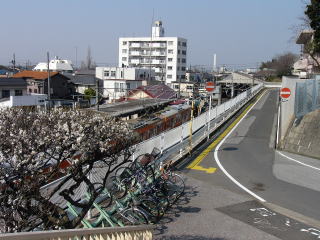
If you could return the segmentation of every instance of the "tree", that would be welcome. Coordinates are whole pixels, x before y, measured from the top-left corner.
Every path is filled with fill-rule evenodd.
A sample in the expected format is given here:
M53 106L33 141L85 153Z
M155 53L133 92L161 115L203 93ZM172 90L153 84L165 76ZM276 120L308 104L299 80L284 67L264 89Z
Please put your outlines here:
M297 55L296 55L292 53L286 53L277 56L272 59L271 61L263 62L262 63L260 67L261 70L267 69L271 69L275 71L275 74L279 77L281 77L285 75L291 75L291 72L293 65L298 58Z
M85 89L84 93L85 95L85 99L91 100L90 99L96 96L96 91L94 89L90 88L86 89Z
M309 3L306 7L305 14L308 18L310 27L314 30L312 42L311 40L306 47L307 50L311 57L315 62L317 65L319 71L320 69L320 63L316 56L316 55L320 53L320 5L320 1L318 0L311 0L310 5Z
M85 70L91 69L95 69L97 65L96 64L92 57L91 51L91 47L89 46L88 45L86 60L81 62L81 69L87 69Z
M129 160L133 152L132 145L134 141L133 135L126 124L93 112L53 110L48 113L15 108L0 110L0 221L4 227L3 232L29 231L38 228L44 229L73 228L77 227L85 216L95 200L106 186L109 175L120 166ZM58 196L83 210L80 216L70 220L59 201L54 200ZM85 187L90 196L88 202L79 203L75 197L77 192ZM41 189L44 185L58 178L62 173L66 176L51 188ZM97 182L91 181L90 176L94 169L100 171L101 179ZM62 164L70 163L69 167L62 169Z

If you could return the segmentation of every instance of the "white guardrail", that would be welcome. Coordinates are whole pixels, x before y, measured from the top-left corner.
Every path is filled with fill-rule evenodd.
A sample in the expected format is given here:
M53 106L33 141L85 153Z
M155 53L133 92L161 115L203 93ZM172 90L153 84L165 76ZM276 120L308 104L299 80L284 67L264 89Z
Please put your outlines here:
M142 225L140 226L134 226L122 227L110 228L78 229L58 230L46 231L30 232L16 233L4 234L0 234L0 240L99 240L152 240L153 236L154 225Z
M183 142L184 139L189 138L191 133L190 126L192 126L192 135L199 131L199 129L203 129L204 136L207 132L206 128L208 125L209 111L206 112L193 119L191 125L190 121L185 123L180 126L162 133L152 138L140 143L136 145L136 151L134 155L137 156L144 153L150 153L154 147L158 147L162 151L167 150L178 144ZM210 132L212 132L216 127L215 121L221 117L223 117L223 122L226 118L222 116L224 116L231 109L237 110L246 103L259 92L260 89L265 85L259 84L224 103L211 109L210 114ZM176 151L181 153L185 149L180 149L185 145L181 144L181 148ZM196 139L193 140L196 141Z

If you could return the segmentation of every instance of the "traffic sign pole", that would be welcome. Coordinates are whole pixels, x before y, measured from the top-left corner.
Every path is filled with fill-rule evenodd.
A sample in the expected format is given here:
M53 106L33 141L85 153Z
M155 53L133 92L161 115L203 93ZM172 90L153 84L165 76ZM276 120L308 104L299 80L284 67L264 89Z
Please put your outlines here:
M208 121L208 125L207 123L208 127L207 132L208 133L207 138L207 140L209 140L210 132L211 115L211 110L212 98L212 94L210 94L209 102L209 106Z

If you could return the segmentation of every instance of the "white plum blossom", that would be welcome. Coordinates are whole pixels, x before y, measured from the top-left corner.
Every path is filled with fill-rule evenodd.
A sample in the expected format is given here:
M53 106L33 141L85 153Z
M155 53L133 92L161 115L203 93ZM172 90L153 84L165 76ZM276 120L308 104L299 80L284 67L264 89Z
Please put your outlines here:
M25 231L31 230L40 225L45 229L70 228L77 227L99 193L92 184L87 176L92 169L95 161L108 169L103 180L100 184L103 188L110 173L129 160L133 151L132 146L135 140L133 134L126 123L114 119L101 114L83 110L67 110L59 109L48 112L34 111L18 108L0 109L0 221L5 224L4 232ZM61 196L68 201L75 204L72 199L73 189L85 182L92 196L87 204L82 206L83 214L74 220L69 220L64 210L50 201L52 196L59 191ZM47 194L41 194L40 187L62 176L63 174L67 176L57 187ZM68 189L64 189L64 184L71 179L76 183ZM61 163L72 164L67 168L61 169Z

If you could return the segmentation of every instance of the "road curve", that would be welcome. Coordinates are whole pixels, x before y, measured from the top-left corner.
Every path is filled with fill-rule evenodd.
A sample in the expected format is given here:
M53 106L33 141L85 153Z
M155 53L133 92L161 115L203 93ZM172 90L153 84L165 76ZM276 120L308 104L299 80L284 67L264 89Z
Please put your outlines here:
M277 100L278 94L277 90L268 90L257 103L219 147L216 155L224 169L237 181L247 189L268 202L293 211L316 220L320 220L320 192L316 190L297 184L297 181L290 181L290 179L299 178L303 183L303 175L299 174L299 169L296 171L291 171L292 162L284 163L289 166L282 169L282 175L292 176L285 181L276 178L273 172L276 153L273 147L275 134L275 127L277 120ZM320 181L319 175L314 174L313 179L319 183ZM300 165L299 167L303 173L305 166Z

